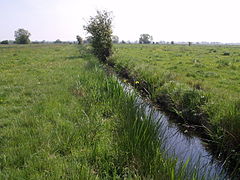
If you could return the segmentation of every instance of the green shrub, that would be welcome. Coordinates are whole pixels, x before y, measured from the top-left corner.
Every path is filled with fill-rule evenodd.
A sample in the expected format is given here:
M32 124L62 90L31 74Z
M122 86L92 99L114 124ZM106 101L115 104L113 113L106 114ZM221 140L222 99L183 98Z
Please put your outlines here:
M208 96L202 90L194 89L196 88L191 88L186 85L174 82L175 81L171 81L167 83L166 83L160 88L155 92L159 94L157 95L158 101L162 101L166 105L169 110L177 114L178 115L187 122L189 122L195 124L201 124L205 113L202 107L202 106L206 104L208 100Z
M5 40L0 43L2 44L9 44L8 40Z
M83 40L78 34L76 37L78 44L83 44Z
M17 29L19 30L15 31L14 36L15 36L15 40L16 44L28 44L30 43L30 39L29 38L31 35L27 30L23 29Z
M87 32L91 34L90 39L91 37L91 44L93 48L93 53L102 61L106 61L108 57L112 54L112 18L109 12L103 11L97 11L97 15L94 17L90 17L90 19L88 23L84 28Z

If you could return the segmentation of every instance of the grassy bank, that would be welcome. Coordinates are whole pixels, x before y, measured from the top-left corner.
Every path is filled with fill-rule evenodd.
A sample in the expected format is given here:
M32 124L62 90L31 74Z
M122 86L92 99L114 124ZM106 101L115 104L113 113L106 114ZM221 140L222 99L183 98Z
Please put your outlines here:
M0 46L0 179L124 179L158 178L167 179L198 179L196 172L187 172L184 166L176 171L175 166L177 161L173 158L164 158L164 153L160 151L161 140L159 139L158 125L145 117L134 105L134 95L130 96L125 94L122 88L115 79L107 76L98 61L89 54L78 50L76 46L72 45L22 45L17 46Z
M211 136L211 144L217 147L216 151L225 153L220 153L219 156L227 155L227 160L233 159L235 163L233 170L235 173L239 172L239 166L240 158L239 154L240 150L240 102L239 98L240 90L240 70L240 46L199 46L195 45L191 46L181 45L115 45L115 53L111 60L115 65L115 69L121 74L126 77L139 89L147 93L154 102L161 105L164 109L177 115L182 120L189 125L204 125L205 133ZM198 130L198 126L192 127Z

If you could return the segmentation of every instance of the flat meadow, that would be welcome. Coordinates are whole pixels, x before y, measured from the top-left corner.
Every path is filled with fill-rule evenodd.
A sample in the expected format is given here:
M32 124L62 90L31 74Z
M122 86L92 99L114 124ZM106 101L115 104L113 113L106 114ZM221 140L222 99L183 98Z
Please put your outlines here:
M151 76L154 77L162 75L163 73L171 75L172 80L176 80L192 86L195 85L199 85L199 88L205 89L213 92L223 98L231 99L237 99L240 92L240 70L240 46L220 46L214 45L210 46L204 45L194 45L190 46L186 45L116 45L116 60L120 63L129 65L133 71L143 70L147 73L151 72Z
M188 169L188 162L178 162L177 157L167 157L162 148L163 140L160 135L160 124L144 114L144 110L137 107L135 100L138 95L137 90L130 94L126 93L116 78L106 71L107 67L91 54L91 47L87 45L80 46L65 44L32 44L28 45L0 45L0 179L121 179L156 179L160 177L164 179L209 179L208 174L201 175L197 166L193 169ZM236 46L210 46L158 45L134 45L120 44L114 46L114 53L109 61L114 63L114 69L118 72L123 72L132 78L123 80L127 82L133 80L133 85L138 89L144 88L152 101L180 117L182 121L190 126L194 124L197 131L200 126L211 138L210 144L215 144L219 152L227 152L228 159L235 158L235 163L239 161L239 102L240 48ZM239 172L238 164L231 169L235 175Z
M160 148L162 140L159 138L158 125L143 115L142 111L135 107L135 95L126 94L115 78L107 75L99 61L88 52L75 45L31 45L0 45L0 179L127 179L156 178L161 177L165 179L198 179L197 169L191 172L186 170L187 162L176 169L177 160L173 157L166 157Z

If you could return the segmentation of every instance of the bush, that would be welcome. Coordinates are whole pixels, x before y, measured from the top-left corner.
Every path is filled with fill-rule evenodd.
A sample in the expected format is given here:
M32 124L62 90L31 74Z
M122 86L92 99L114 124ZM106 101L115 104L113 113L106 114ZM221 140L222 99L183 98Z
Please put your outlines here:
M19 30L15 31L15 43L18 44L28 44L30 43L30 39L29 38L31 34L26 30L24 29L17 29Z
M83 40L78 34L76 37L78 44L83 44Z
M5 40L0 43L2 44L9 44L8 40Z
M54 41L55 44L59 44L63 42L59 39L55 40L57 41Z
M91 33L90 39L91 37L91 44L93 48L93 52L102 62L106 61L108 57L112 54L112 18L110 13L105 11L101 12L102 11L97 11L97 15L94 17L90 17L90 19L88 23L84 28L90 35Z
M150 44L153 38L151 38L153 37L148 34L141 34L139 39L139 43L142 44Z
M202 107L208 102L208 95L201 90L191 88L183 84L177 83L173 81L169 81L171 82L166 83L160 88L157 91L157 97L158 101L162 101L167 108L171 111L175 113L184 120L189 123L194 124L205 124L204 119L206 115L206 114Z

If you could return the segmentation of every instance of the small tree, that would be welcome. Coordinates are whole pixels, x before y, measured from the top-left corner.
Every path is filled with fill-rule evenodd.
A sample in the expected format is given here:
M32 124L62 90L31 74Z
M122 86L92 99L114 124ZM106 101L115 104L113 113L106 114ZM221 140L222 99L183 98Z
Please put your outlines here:
M115 35L113 35L112 38L112 43L116 43L115 44L119 43L119 37Z
M83 40L78 34L76 37L78 44L83 44Z
M90 19L88 23L84 28L90 35L91 33L91 44L93 48L93 53L102 61L106 61L108 57L112 54L112 18L111 13L104 11L97 11L97 15L94 17L90 17Z
M151 36L148 34L141 34L139 39L139 43L142 44L149 44L152 40L153 39L152 36Z
M30 39L29 38L31 34L26 30L24 29L18 29L17 32L16 30L14 34L15 38L15 43L18 44L28 44L30 43Z
M55 42L54 40L54 43L59 44L63 42L59 39L58 38Z

